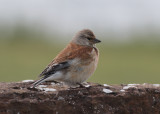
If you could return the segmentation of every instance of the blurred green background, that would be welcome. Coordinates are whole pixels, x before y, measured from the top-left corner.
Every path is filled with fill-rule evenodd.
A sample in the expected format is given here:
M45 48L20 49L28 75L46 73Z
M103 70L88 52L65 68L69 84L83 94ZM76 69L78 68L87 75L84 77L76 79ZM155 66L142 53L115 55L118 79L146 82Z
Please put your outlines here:
M151 41L148 39L137 38L133 41L125 43L117 43L115 42L102 40L102 43L97 45L100 51L100 58L97 70L94 74L88 81L102 83L114 84L127 83L159 83L160 78L159 73L160 75L160 42L155 38L153 42L154 36L149 36L153 38ZM5 40L1 35L0 46L0 82L8 82L19 81L27 79L37 79L38 74L42 71L45 67L58 53L58 52L62 50L69 41L62 43L54 38L59 36L52 36L55 41L44 40L49 37L41 32L37 32L30 29L32 28L15 27L14 32L9 36ZM98 39L103 39L102 37Z
M109 22L104 20L104 27L99 26L101 22L101 20L94 21L88 25L88 18L83 20L82 24L76 26L79 26L75 29L76 24L71 25L63 28L62 31L58 28L58 24L54 23L52 29L46 29L45 23L41 22L34 24L25 21L25 16L20 17L16 15L11 18L16 17L16 21L13 21L14 25L9 23L9 21L5 21L0 20L0 82L14 82L23 80L28 79L37 79L37 77L41 72L51 61L68 43L76 32L84 28L88 28L92 30L98 38L103 42L97 45L100 51L100 57L98 67L96 71L92 77L88 81L99 83L115 84L130 83L160 83L160 34L158 34L160 29L151 25L154 23L149 23L149 26L147 26L147 31L143 32L146 30L146 26L142 27L140 32L139 29L139 22L134 29L131 27L130 35L122 36L127 33L128 28L124 29L123 34L118 34L114 31L107 29L113 27ZM115 31L121 31L120 25L114 25L117 30ZM81 20L78 20L74 23L81 23ZM71 28L70 32L67 31L67 28ZM42 20L39 18L33 22L37 22L37 20ZM97 15L95 14L87 14L85 15ZM129 4L124 4L125 7ZM66 14L61 17L66 17ZM59 9L56 11L60 13ZM45 32L49 30L52 32ZM23 11L21 14L25 14ZM5 15L1 15L2 18ZM73 16L69 17L73 19ZM56 18L57 21L60 18ZM97 24L94 22L100 22ZM135 32L136 29L139 32ZM109 28L104 28L106 26ZM66 13L65 11L62 13ZM115 18L118 20L119 18ZM123 24L127 24L127 22Z

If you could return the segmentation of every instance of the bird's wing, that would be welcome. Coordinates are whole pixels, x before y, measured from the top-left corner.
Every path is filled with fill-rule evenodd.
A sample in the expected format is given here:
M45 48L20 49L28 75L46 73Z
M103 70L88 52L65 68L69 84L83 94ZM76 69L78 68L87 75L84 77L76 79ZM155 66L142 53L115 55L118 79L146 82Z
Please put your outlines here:
M51 66L47 66L44 70L39 76L40 77L44 75L48 75L53 74L57 71L64 69L69 67L69 63L66 61L64 62L62 62L58 64L54 64Z
M39 80L37 80L37 81L33 83L33 87L36 87L37 86L44 81L46 80L44 79L47 79L50 75L55 73L55 72L69 67L70 65L69 66L68 62L62 62L58 64L53 64L52 66L48 66L39 76L44 76Z
M57 71L68 68L70 65L70 60L74 59L75 58L80 56L84 58L88 58L88 53L85 52L92 51L92 48L81 46L76 47L74 46L69 45L69 46L64 49L63 51L58 54L58 56L56 56L54 60L49 64L39 76L40 77L46 75L44 76L48 75L53 74Z

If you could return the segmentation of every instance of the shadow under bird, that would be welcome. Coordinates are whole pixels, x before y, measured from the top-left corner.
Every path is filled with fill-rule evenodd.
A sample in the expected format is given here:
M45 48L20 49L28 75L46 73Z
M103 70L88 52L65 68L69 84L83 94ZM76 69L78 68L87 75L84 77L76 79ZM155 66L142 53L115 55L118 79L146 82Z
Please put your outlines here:
M42 82L49 81L54 81L63 82L66 84L71 86L74 85L80 84L87 80L94 72L96 69L98 62L99 56L99 52L97 48L96 47L96 43L102 42L101 41L97 39L92 31L88 29L84 29L84 30L79 31L73 38L70 43L66 46L66 48L61 51L53 60L44 70L39 76L39 77L43 77L42 78L34 83L33 82L33 87L35 87L42 83Z

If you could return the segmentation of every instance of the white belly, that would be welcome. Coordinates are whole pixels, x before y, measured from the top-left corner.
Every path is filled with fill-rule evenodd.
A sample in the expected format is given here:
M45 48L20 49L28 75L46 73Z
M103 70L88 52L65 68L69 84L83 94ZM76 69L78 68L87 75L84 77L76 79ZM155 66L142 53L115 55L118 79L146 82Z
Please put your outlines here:
M96 69L98 61L98 58L94 58L92 62L91 62L87 65L83 65L82 66L81 61L77 61L73 67L71 68L70 73L69 71L65 77L66 80L64 80L73 84L80 83L81 83L85 81L93 74Z
M87 66L83 66L82 69L82 70L84 70L79 72L77 78L77 82L78 80L80 84L81 83L87 80L94 72L96 70L97 64L94 63L96 62L93 62L91 63Z

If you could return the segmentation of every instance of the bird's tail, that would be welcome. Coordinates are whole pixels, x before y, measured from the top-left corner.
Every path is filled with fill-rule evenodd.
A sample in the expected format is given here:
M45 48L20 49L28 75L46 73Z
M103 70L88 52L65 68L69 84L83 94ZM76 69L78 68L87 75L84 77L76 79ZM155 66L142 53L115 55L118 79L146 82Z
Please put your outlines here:
M46 78L41 78L43 79L38 80L32 84L32 87L36 87L37 86L43 82L44 82Z

